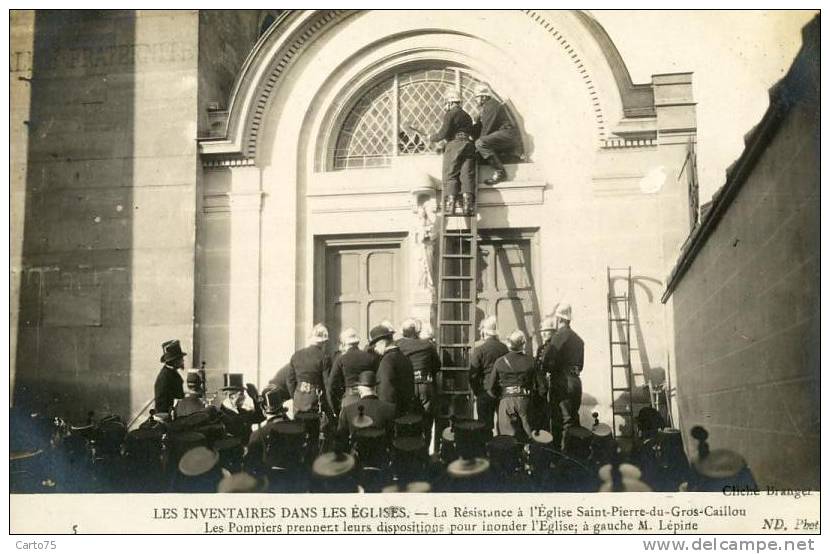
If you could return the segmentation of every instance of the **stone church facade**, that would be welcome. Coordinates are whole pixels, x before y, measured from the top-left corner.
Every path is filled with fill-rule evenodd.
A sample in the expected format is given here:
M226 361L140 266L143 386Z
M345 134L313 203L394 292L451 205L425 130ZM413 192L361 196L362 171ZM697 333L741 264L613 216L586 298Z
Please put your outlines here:
M402 130L404 121L433 129L440 119L439 96L448 85L460 91L466 108L474 110L472 89L483 82L504 102L523 139L502 184L479 188L479 315L497 314L503 336L520 327L538 342L539 320L563 300L573 305L573 327L586 341L582 419L588 425L593 410L609 421L611 405L607 267L632 267L632 362L635 374L672 380L671 331L660 299L668 274L697 215L697 192L688 182L696 125L690 73L654 75L650 83L634 84L611 38L588 13L556 11L301 11L46 12L16 14L12 22L12 134L13 261L13 396L16 401L48 397L68 412L111 411L131 417L150 400L162 341L179 337L192 365L207 364L209 381L218 382L223 371L243 372L248 381L263 386L305 340L314 322L328 323L332 336L351 325L363 335L383 319L434 318L434 233L440 222L434 203L440 195L441 157L419 138Z

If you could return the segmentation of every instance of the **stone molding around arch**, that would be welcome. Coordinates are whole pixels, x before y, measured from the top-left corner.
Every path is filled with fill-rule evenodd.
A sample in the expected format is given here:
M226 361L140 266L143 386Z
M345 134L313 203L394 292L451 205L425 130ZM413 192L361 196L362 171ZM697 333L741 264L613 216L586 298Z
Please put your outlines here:
M261 128L270 98L283 76L302 52L326 29L360 12L353 10L308 10L287 12L267 30L253 48L242 68L230 98L224 137L199 139L204 164L212 166L241 165L256 158ZM590 15L576 11L576 18L598 44L612 73L623 103L623 113L627 116L653 115L653 96L650 85L634 85L619 53L607 33ZM524 14L541 26L557 41L581 77L593 108L598 141L608 139L608 123L595 81L572 41L542 13L532 10L522 10Z

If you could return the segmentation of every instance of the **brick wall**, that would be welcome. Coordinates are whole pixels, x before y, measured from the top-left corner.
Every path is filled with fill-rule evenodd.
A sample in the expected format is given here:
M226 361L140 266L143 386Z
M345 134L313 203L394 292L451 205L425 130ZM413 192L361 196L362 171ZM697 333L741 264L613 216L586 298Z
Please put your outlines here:
M677 285L672 297L673 303L679 411L684 432L699 424L710 430L712 448L729 447L744 455L761 486L819 488L820 439L819 304L819 134L816 95L808 94L788 113L725 213ZM694 451L693 441L686 435L688 449Z

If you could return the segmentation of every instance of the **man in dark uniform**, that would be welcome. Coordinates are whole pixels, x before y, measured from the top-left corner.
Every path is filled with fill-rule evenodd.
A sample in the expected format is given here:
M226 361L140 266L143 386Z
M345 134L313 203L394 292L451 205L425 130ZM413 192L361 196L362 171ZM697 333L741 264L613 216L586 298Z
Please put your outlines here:
M477 419L486 423L491 432L494 425L494 417L497 406L495 398L487 394L484 387L484 383L491 372L496 360L508 353L508 348L498 339L497 321L495 316L489 316L482 321L479 328L481 341L473 350L470 359L470 386L476 398Z
M571 308L569 304L559 303L553 315L555 329L542 356L542 366L544 371L548 373L550 382L549 399L551 414L551 432L554 438L554 444L560 445L566 430L580 424L579 415L582 393L582 386L580 376L584 362L584 341L570 328ZM546 339L546 332L541 335Z
M174 400L184 398L182 377L178 374L178 370L183 369L185 353L181 350L180 342L176 340L169 340L162 344L163 353L160 360L164 365L158 375L154 386L155 412L169 414L173 408Z
M533 359L524 353L526 338L523 332L516 329L508 338L509 352L496 361L485 382L485 390L493 399L499 398L498 411L498 435L517 435L512 423L512 418L518 418L526 438L531 437L532 429L529 418L529 408L531 391L547 388L543 377L537 373Z
M203 397L204 393L201 375L194 370L187 373L186 383L187 389L183 399L179 400L174 407L174 414L176 418L186 416L206 409L206 404Z
M463 110L459 93L453 88L449 88L444 95L445 112L441 128L434 134L429 137L430 143L445 141L443 153L442 174L444 190L444 209L446 214L453 214L459 195L461 192L461 210L466 215L474 214L475 188L475 148L472 142L473 123L471 117ZM410 126L414 131L421 132Z
M286 364L278 370L274 376L268 383L268 389L277 392L283 403L284 402L292 398L292 396L289 391L287 383L288 376L290 369L290 364Z
M370 330L370 342L381 357L377 372L378 387L377 391L380 399L395 405L396 411L396 417L411 412L415 403L414 395L415 389L414 374L411 362L400 350L397 344L393 340L393 331L382 325L378 325Z
M330 358L325 349L328 338L328 330L323 324L316 324L312 330L310 341L310 345L295 352L290 361L287 382L288 389L292 396L294 404L294 413L323 409L327 411L327 406L320 406L319 402L324 392L325 379L328 375L331 368Z
M366 417L371 418L371 427L384 430L388 435L391 431L395 416L395 405L380 399L377 393L377 379L374 371L365 371L360 374L356 384L360 399L343 407L339 419L337 433L342 437L350 436L357 428L362 428L356 420L357 416L361 414Z
M479 104L479 117L473 128L473 135L476 139L475 144L476 150L481 157L487 160L494 171L493 176L485 180L485 184L492 185L507 179L507 175L499 155L512 151L515 147L517 142L516 131L509 119L503 104L494 99L489 87L481 85L476 88L475 95Z
M332 408L335 413L340 413L341 409L357 401L359 397L357 385L360 375L365 371L376 371L378 358L358 348L360 340L356 330L352 328L348 328L341 333L341 342L347 349L334 361L327 387L327 391L332 404Z
M435 407L434 399L436 395L435 387L437 374L441 365L437 350L433 342L419 337L420 327L420 322L414 319L408 319L401 326L402 338L397 341L400 351L408 358L412 365L415 384L415 396L423 418L424 426L424 434L427 444L431 444Z

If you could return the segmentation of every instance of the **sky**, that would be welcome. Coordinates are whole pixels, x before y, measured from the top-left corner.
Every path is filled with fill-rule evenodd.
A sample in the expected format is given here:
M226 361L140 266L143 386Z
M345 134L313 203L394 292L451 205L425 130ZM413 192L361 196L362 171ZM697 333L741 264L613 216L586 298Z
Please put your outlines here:
M725 169L740 156L744 148L743 137L762 117L768 106L768 89L785 75L801 45L801 28L814 17L815 11L634 11L598 10L590 12L604 27L620 52L635 83L649 83L652 74L693 71L694 98L697 103L698 142L698 167L701 203L706 202L725 181Z

